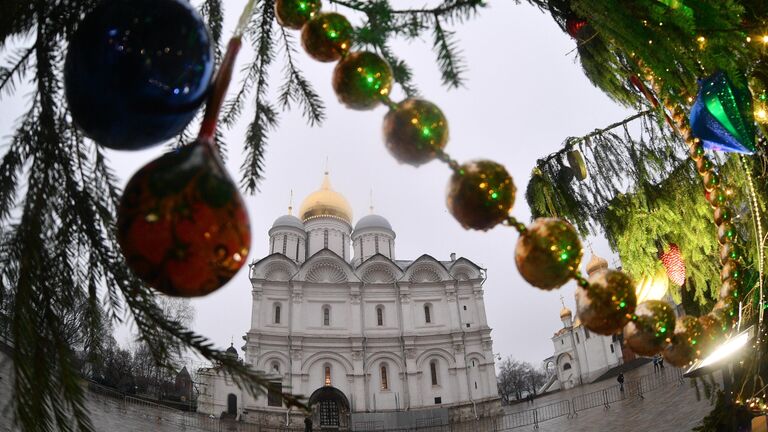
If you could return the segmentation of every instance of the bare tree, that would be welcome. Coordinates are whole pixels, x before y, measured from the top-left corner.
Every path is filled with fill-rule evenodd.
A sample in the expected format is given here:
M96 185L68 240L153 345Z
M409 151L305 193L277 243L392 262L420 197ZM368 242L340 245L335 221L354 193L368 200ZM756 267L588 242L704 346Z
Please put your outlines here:
M545 382L545 374L529 363L516 360L511 357L509 357L500 364L500 368L497 380L500 395L505 402L510 402L513 398L520 401L524 396L535 395L538 390Z

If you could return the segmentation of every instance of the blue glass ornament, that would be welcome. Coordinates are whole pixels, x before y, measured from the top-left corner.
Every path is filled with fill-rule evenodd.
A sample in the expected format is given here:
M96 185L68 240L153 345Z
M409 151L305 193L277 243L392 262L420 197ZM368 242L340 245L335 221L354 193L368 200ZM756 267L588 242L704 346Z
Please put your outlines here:
M694 136L701 139L705 148L718 151L751 154L755 152L755 129L751 95L747 86L735 86L724 72L718 72L699 82L699 92L690 112L690 123Z
M82 21L70 42L66 58L64 79L66 96L74 122L86 135L105 147L123 150L137 150L160 143L179 134L194 117L201 104L205 101L212 78L214 65L210 35L200 15L185 0L111 0L100 3Z

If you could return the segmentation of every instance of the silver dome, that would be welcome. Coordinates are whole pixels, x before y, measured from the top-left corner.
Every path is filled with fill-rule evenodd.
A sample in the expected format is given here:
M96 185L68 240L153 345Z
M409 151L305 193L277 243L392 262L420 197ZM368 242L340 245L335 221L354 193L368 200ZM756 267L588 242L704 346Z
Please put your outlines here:
M372 228L384 229L392 231L392 227L390 223L383 217L379 215L373 214L369 214L360 219L357 223L354 228L355 231Z
M272 228L283 227L291 227L303 230L305 229L303 222L297 217L293 215L284 215L277 218L273 224Z

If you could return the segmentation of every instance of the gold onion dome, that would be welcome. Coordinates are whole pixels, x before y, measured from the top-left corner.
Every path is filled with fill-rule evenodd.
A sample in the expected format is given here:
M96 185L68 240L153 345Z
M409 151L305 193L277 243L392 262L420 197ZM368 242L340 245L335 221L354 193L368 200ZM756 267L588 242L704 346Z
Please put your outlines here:
M604 270L608 268L608 264L607 260L603 258L598 256L593 252L590 260L586 266L586 271L589 276L601 270Z
M572 317L572 311L568 308L564 306L563 307L560 312L560 317L561 319L567 317Z
M303 200L299 211L300 219L304 222L315 217L326 216L336 217L345 221L351 225L352 221L352 210L350 205L344 196L335 191L331 187L328 173L326 170L320 189L312 193Z

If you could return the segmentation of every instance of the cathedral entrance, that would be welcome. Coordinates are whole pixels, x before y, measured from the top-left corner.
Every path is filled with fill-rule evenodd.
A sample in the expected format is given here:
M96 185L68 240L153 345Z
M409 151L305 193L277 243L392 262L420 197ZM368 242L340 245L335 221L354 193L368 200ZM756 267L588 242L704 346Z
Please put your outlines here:
M341 390L331 386L323 386L313 392L309 399L309 405L312 410L312 422L315 430L326 431L344 431L349 430L349 424L350 406L347 398Z
M237 396L234 394L229 394L227 400L227 414L231 416L236 416L237 414Z

